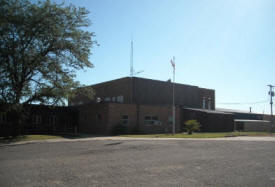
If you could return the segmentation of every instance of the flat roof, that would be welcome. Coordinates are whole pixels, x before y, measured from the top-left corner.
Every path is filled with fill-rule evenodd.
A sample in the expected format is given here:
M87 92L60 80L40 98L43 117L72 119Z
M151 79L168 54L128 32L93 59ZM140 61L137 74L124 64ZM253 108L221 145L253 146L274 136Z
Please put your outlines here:
M219 114L231 114L233 113L218 111L214 110L202 109L195 108L183 107L183 109L186 109L196 111L208 113Z
M258 114L263 115L261 113L257 113L251 112L251 113L248 111L233 109L220 108L216 108L217 111L227 112L234 113L251 114L255 114L260 115Z

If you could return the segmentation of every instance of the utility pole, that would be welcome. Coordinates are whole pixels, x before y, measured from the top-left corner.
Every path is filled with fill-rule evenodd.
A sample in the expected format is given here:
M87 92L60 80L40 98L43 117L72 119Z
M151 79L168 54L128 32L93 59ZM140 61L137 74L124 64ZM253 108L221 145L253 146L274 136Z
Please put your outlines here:
M274 93L273 89L275 86L274 86L270 84L271 85L267 85L270 89L270 91L268 92L270 96L270 100L271 110L271 116L270 120L271 124L271 130L272 132L273 122L273 99Z
M130 58L130 72L131 86L130 102L130 104L133 104L133 96L134 88L133 83L134 85L133 76L133 70L134 72L133 67L133 39L131 39L131 43Z
M134 72L133 63L133 39L131 39L131 46L130 59L130 77L133 77Z

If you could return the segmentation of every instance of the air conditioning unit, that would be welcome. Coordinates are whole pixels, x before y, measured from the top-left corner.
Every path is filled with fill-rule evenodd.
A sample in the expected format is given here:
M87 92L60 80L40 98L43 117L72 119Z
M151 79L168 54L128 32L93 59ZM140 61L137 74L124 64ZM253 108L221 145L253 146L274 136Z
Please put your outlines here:
M155 120L154 123L154 125L161 125L161 121L159 121Z

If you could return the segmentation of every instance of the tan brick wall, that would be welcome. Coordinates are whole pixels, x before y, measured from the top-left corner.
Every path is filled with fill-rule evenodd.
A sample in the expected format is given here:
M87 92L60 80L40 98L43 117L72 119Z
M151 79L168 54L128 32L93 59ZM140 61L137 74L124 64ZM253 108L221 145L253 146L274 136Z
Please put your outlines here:
M141 132L148 133L163 133L163 132L167 133L171 133L172 131L172 122L169 122L169 117L172 118L172 106L166 105L140 105L139 108L139 129ZM161 124L159 125L150 125L145 122L145 116L157 116ZM179 107L176 107L176 132L180 131L180 117L181 119Z
M123 115L127 115L129 120L128 127L128 133L136 132L138 127L139 132L146 133L172 133L172 121L169 121L169 118L172 119L172 105L139 105L131 104L109 103L98 103L96 104L92 104L80 106L78 107L79 111L79 126L80 132L84 133L99 134L111 134L114 127L121 122ZM181 123L183 123L181 113L181 109L178 107L176 107L176 132L181 132ZM145 116L155 116L159 119L152 124L145 121ZM99 113L102 119L100 123L96 117Z
M134 130L137 124L137 109L136 105L128 104L110 103L109 106L109 112L108 117L109 119L107 128L109 133L111 133L114 126L117 125L122 122L122 117L123 115L127 115L129 120L128 123L127 128L128 126L129 133L132 133Z
M244 122L244 131L265 132L270 132L271 130L271 124L268 122Z

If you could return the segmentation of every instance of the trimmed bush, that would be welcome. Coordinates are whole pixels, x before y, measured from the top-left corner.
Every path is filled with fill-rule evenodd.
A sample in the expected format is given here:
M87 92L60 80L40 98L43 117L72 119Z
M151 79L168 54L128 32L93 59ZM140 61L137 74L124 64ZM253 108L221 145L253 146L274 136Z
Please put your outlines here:
M196 120L189 120L184 123L185 125L186 131L187 129L188 134L191 134L195 131L199 131L200 129L200 123Z

